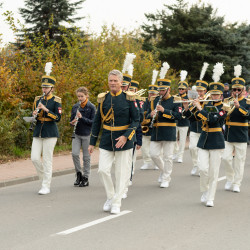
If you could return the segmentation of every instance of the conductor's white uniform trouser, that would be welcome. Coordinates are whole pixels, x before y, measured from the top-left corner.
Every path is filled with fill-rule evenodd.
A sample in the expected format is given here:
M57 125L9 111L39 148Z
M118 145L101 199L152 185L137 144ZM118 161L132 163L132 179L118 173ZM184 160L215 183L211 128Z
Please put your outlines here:
M204 150L199 148L198 151L198 156L201 160L199 164L200 174L200 191L203 192L208 192L207 195L207 200L209 200L213 201L215 196L217 186L219 171L222 156L223 152L223 149Z
M162 180L163 182L166 181L170 182L171 180L171 175L173 167L173 153L174 149L175 141L151 141L150 146L150 154L152 159L155 164L162 172ZM162 153L163 151L163 155L162 157Z
M229 142L225 141L225 149L222 158L222 162L224 163L227 181L232 183L233 185L237 185L240 187L243 178L244 168L246 156L247 147L247 143L239 143ZM235 156L233 158L233 151Z
M190 152L193 165L193 167L197 167L199 166L198 149L197 145L199 138L201 134L199 133L197 133L190 131L189 140L190 140L189 143L189 148Z
M31 159L35 167L38 174L40 180L42 180L42 187L49 188L50 188L51 181L52 177L52 169L53 153L55 145L56 145L57 139L56 137L49 138L45 138L33 137L32 147L31 152ZM41 157L42 155L42 159L41 161Z
M99 165L98 172L101 179L104 185L105 191L106 191L107 199L112 199L112 205L120 207L121 203L122 196L126 187L126 182L127 184L129 174L131 173L132 159L132 155L133 149L131 149L120 151L110 151L99 148ZM115 188L112 180L111 171L112 165L115 158Z

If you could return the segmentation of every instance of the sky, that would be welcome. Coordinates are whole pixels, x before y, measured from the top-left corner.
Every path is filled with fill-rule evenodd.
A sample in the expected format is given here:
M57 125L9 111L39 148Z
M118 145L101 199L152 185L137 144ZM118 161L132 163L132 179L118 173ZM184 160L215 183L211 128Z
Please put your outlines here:
M91 33L100 33L101 27L105 24L109 27L113 24L120 29L127 31L133 30L138 27L144 22L146 22L145 13L155 13L159 10L163 9L165 4L172 5L176 0L86 0L82 5L82 9L78 11L78 16L82 16L86 18L75 24L85 30L88 28ZM218 9L217 15L225 17L226 22L238 22L240 23L245 22L250 23L250 17L249 13L250 5L250 0L200 0L203 3L208 3L212 5L214 9ZM5 22L2 14L7 10L12 11L14 14L15 21L17 24L17 19L24 23L19 13L18 9L24 7L24 0L0 0L3 5L0 11L0 35L1 33L3 42L0 47L9 42L13 42L15 39L13 33L9 27ZM198 0L186 0L190 4L197 3Z

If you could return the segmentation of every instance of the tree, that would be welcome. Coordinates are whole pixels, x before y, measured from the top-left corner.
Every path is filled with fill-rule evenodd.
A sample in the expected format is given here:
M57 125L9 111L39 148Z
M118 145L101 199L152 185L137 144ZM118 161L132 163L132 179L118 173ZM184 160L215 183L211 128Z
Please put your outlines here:
M50 40L57 40L61 41L61 36L63 32L61 28L64 21L65 22L73 24L78 20L82 19L82 17L73 17L78 9L81 9L80 5L86 0L79 0L73 3L70 3L69 0L25 0L25 8L19 8L20 13L28 26L26 29L26 34L22 34L21 33L21 37L26 35L31 39L40 35L45 35L48 31L48 36Z
M223 62L225 66L225 73L222 78L222 81L230 81L233 76L233 66L239 63L241 63L248 79L250 80L250 76L246 69L250 67L249 60L250 53L249 50L250 46L249 39L250 25L240 25L239 27L237 23L226 25L224 23L224 17L220 17L216 16L216 12L211 5L207 5L199 3L192 5L189 9L184 0L176 0L176 4L172 5L165 5L165 9L154 14L146 14L146 17L150 23L142 25L144 41L143 49L150 51L155 51L160 52L160 61L168 61L171 67L179 70L184 69L188 71L192 82L198 79L203 62L207 62L212 65L218 62ZM210 66L205 77L211 83L212 69L214 67Z

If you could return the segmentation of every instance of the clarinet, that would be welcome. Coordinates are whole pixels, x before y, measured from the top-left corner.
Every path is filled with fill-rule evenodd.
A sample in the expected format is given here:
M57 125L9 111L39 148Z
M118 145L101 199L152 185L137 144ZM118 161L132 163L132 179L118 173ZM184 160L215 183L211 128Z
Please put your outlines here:
M79 103L79 105L77 109L75 118L76 120L74 127L73 132L72 138L75 138L75 133L79 118L77 115L81 106L81 101L77 102Z
M37 111L36 115L33 116L33 117L35 120L38 114L39 110L39 108L38 107L40 103L41 103L43 98L44 98L45 94L45 91L42 96L41 96L37 105L37 108L34 110ZM34 126L36 125L36 121L33 122L32 121L29 129L31 131L33 131Z
M149 127L149 128L153 128L153 125L155 121L156 117L158 113L158 112L155 107L155 111L154 109L155 113L153 117L152 118L151 123ZM163 99L168 92L168 90L167 90L164 95L161 95L156 105L156 107L161 104L162 99Z

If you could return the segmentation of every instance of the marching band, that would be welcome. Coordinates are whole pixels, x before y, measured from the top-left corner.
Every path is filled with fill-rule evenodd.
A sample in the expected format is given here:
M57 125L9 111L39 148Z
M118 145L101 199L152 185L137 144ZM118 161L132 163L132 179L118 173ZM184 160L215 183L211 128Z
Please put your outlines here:
M109 91L99 94L97 98L98 106L96 113L94 105L88 101L87 94L79 88L77 93L85 93L82 99L78 97L79 102L72 108L71 125L82 124L74 128L75 134L72 143L72 158L76 169L77 179L74 185L89 186L88 179L90 172L90 157L98 140L100 134L98 173L106 191L106 200L103 207L103 211L115 214L120 213L122 199L127 197L128 186L134 172L136 156L136 150L141 148L143 163L141 170L152 169L159 169L160 174L158 181L161 188L169 188L173 166L173 161L182 162L187 137L189 133L189 149L193 165L191 175L200 176L201 203L213 208L221 160L225 166L226 174L226 181L225 190L239 193L243 177L248 138L248 130L250 115L250 99L244 97L245 80L241 76L241 65L235 66L235 76L232 80L232 96L223 100L224 84L220 82L220 77L224 71L222 62L214 65L213 82L209 83L203 80L208 64L204 63L199 80L196 81L195 86L198 97L192 100L188 96L187 72L182 72L177 95L173 95L171 91L171 80L165 77L170 66L165 62L162 66L159 79L157 79L158 71L154 70L152 80L148 87L148 97L143 99L138 91L139 85L137 81L132 80L134 54L127 54L122 72L115 70L110 71L108 77ZM50 188L53 150L59 133L55 124L61 120L61 99L51 94L56 80L48 75L42 78L43 97L36 97L34 104L34 111L33 115L37 115L32 148L31 158L42 181L42 187L38 194L49 194ZM80 148L82 144L88 145L88 153L85 146L83 159L85 166L82 172L79 159ZM112 164L115 168L115 185L112 179L111 172ZM90 116L86 117L85 106L93 111ZM41 151L48 147L43 153L44 163L40 161ZM83 133L81 129L86 131L86 125L90 134ZM178 134L179 132L179 145L177 145Z

